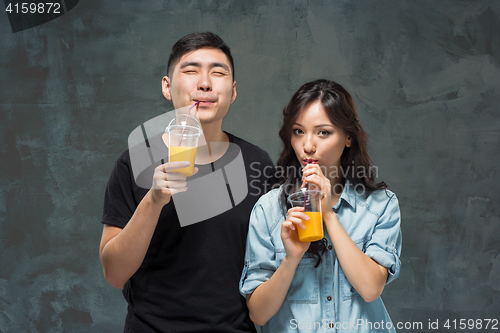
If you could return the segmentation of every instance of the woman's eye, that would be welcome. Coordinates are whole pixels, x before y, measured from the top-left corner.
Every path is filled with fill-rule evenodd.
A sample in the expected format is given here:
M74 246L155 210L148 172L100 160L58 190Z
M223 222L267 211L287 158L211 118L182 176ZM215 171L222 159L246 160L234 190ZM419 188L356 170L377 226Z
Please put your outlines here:
M299 135L303 133L302 130L298 129L294 129L293 132L294 135Z
M319 132L319 135L322 136L326 137L327 136L331 134L329 131L323 130Z

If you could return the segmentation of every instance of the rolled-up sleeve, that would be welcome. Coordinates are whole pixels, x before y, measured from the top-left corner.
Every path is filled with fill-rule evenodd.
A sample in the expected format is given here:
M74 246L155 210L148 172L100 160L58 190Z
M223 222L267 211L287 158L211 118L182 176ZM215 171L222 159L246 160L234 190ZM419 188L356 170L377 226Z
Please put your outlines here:
M399 258L401 253L401 249L402 239L400 226L401 218L398 200L396 195L392 194L383 212L380 216L375 226L375 228L371 238L366 245L366 255L378 262L381 265L387 268L389 274L386 285L398 277L400 270L401 263Z
M240 293L245 297L250 294L261 284L269 279L276 270L276 260L275 249L270 232L269 226L273 221L273 213L274 209L268 203L268 196L264 195L255 205L251 214L246 246L245 261L243 270L239 285Z

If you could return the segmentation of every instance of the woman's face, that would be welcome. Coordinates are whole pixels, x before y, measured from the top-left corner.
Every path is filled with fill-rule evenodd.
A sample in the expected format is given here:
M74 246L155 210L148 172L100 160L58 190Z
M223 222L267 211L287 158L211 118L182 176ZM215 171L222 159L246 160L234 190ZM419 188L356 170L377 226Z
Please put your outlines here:
M317 163L322 167L329 169L335 166L340 173L340 158L345 147L351 147L351 140L344 131L343 129L332 124L327 115L321 102L318 100L303 109L299 114L292 128L291 143L299 162L303 166L309 163Z

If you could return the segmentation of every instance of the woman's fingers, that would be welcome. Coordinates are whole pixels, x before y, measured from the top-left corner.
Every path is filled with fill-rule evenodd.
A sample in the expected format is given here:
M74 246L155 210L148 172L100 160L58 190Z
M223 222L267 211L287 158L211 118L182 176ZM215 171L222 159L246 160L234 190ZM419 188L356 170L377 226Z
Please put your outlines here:
M293 230L291 231L295 230L294 224L292 222L286 221L282 223L282 227L287 230Z
M288 221L294 224L299 225L300 228L305 229L305 225L303 223L304 220L309 220L309 217L303 212L305 208L301 207L294 207L290 209L289 209L287 214L287 218L286 221Z
M331 195L331 185L330 181L323 173L319 165L315 164L307 164L303 169L303 187L304 183L313 184L319 188L323 193L323 197Z

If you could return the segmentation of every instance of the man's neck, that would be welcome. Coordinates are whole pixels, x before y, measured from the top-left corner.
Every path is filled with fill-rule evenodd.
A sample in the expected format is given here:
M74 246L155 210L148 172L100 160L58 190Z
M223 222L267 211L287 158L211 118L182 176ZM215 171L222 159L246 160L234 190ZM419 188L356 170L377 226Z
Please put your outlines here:
M196 164L207 164L215 161L222 157L227 150L229 141L228 135L221 130L222 121L221 122L206 124L202 124L203 134L200 138L198 151L196 159Z
M222 120L221 122L217 122L206 124L202 124L203 133L204 137L204 140L210 144L211 143L222 142L229 142L229 138L226 133L225 134L222 130Z

